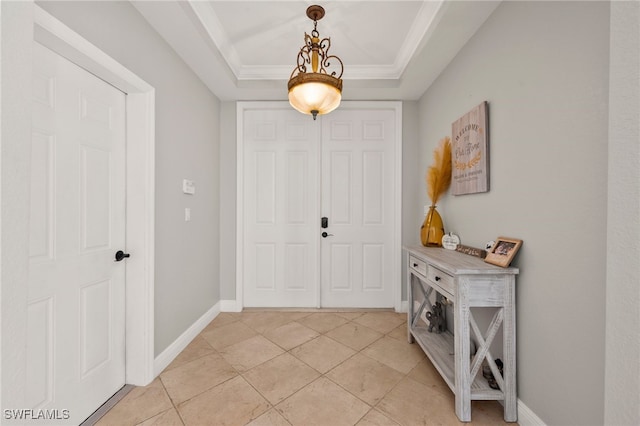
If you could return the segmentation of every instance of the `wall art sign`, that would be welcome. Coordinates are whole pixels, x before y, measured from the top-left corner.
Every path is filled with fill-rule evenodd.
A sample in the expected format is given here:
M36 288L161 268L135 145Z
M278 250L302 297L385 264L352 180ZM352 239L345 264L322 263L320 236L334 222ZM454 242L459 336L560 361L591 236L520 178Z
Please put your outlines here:
M451 186L453 195L471 194L489 191L488 122L488 103L484 101L452 124L452 181Z
M477 257L484 259L486 256L486 252L485 250L472 247L460 244L458 244L456 248L456 251L469 255Z

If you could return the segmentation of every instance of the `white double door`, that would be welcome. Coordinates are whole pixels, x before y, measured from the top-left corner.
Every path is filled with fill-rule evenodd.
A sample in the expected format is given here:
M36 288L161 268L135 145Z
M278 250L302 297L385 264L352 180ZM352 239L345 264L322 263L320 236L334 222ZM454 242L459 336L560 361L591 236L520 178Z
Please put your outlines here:
M393 307L396 282L394 264L397 251L394 245L396 217L396 155L397 150L396 113L394 109L353 109L343 107L315 121L293 110L285 104L278 108L244 110L242 115L244 236L242 261L243 279L243 305L247 307L365 307L372 308ZM326 228L322 228L322 218L326 218Z
M125 94L41 45L34 43L33 109L31 175L30 253L27 320L27 406L47 419L44 423L79 424L125 384L125 262L114 262L115 251L125 248Z

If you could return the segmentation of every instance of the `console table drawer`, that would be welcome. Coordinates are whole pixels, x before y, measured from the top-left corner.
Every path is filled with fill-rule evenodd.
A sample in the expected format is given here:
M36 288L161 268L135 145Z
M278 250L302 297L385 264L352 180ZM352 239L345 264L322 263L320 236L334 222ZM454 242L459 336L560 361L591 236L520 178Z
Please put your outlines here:
M450 275L446 273L431 265L429 265L427 276L427 279L433 283L437 286L447 291L452 295L454 294L454 278Z
M409 260L410 264L410 267L418 273L426 277L427 275L427 265L424 261L417 258L413 256L410 256Z

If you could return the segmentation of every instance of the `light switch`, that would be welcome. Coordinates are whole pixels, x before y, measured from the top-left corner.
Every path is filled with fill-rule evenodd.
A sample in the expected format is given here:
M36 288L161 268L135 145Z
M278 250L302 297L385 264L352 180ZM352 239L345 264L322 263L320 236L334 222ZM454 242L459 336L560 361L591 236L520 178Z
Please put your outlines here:
M187 222L191 220L191 209L189 208L185 208L185 221Z
M195 194L195 183L192 181L187 179L183 179L183 193L191 195Z

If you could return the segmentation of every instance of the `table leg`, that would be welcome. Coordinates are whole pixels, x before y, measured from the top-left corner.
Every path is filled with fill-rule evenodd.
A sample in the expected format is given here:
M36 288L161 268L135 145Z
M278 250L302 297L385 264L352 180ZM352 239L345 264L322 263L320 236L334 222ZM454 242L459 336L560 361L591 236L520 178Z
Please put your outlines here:
M455 411L460 421L465 422L471 421L471 397L470 386L471 382L470 373L470 354L469 341L470 337L469 314L469 308L466 295L468 290L465 284L461 283L455 296L454 309L456 312L454 326L455 378Z
M407 339L410 344L414 343L414 339L411 333L411 329L413 320L414 312L414 308L413 285L413 274L410 272L408 272L407 279L407 286L408 284L407 293L408 302L407 317Z
M516 355L515 300L515 283L506 279L505 288L505 299L504 313L503 336L503 350L504 358L503 375L505 388L504 391L504 419L508 422L516 422L518 417L517 412L516 381Z

